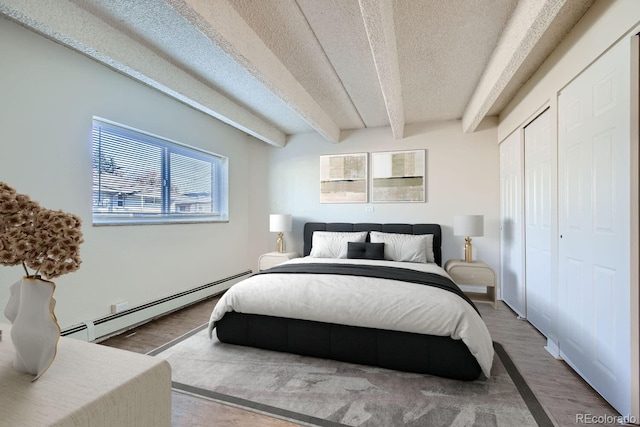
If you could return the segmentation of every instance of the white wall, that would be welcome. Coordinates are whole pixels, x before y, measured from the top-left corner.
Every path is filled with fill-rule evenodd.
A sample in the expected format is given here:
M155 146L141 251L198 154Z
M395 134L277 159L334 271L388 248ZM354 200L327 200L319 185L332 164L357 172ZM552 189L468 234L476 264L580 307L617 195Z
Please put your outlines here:
M249 179L247 172L253 165L252 152L265 145L237 130L190 108L150 88L121 75L87 58L4 19L0 18L0 168L0 179L50 209L60 209L79 215L83 220L84 243L81 248L82 265L78 271L56 279L56 313L62 328L109 314L110 304L126 300L133 306L209 283L254 267L254 256L249 256L250 204L254 190L257 194L266 194L265 180ZM230 169L230 218L229 223L93 227L91 223L91 120L95 115L229 157ZM0 307L4 307L8 298L8 287L24 274L19 267L0 267Z
M596 2L570 32L565 39L521 89L501 114L498 129L498 140L502 141L515 129L521 126L529 117L543 106L551 104L551 117L557 117L556 103L557 93L624 35L635 29L640 23L640 2L636 0L603 0Z
M460 258L465 239L453 236L452 224L454 215L465 214L485 214L485 236L472 239L478 258L497 268L499 260L499 156L495 121L489 120L482 124L482 130L471 134L462 134L460 121L451 121L407 126L403 140L394 140L390 128L375 128L343 133L343 140L337 144L329 143L314 133L293 136L284 148L270 150L270 204L272 212L292 213L294 223L292 232L285 236L289 249L302 253L303 224L309 221L329 222L438 223L443 226L443 259ZM323 204L319 203L319 155L401 150L426 148L427 188L426 203ZM275 244L275 235L268 233L264 236L269 244ZM374 212L365 212L365 206L373 206Z
M269 213L276 213L270 211L269 199L270 195L268 183L269 183L269 165L268 160L271 150L281 150L265 143L257 143L255 144L250 144L249 156L250 162L248 171L249 187L252 190L248 193L249 213L249 225L248 234L249 238L248 253L251 269L257 272L259 256L267 252L271 252L276 250L276 234L269 233ZM246 137L253 140L253 137L248 136Z

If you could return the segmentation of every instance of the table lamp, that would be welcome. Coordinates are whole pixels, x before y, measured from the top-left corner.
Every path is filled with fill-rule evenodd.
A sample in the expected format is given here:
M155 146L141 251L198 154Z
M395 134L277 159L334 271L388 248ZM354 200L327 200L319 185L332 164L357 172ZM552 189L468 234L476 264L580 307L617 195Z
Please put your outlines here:
M278 232L277 247L277 252L282 253L284 248L283 232L287 232L291 231L292 223L292 216L288 214L270 214L270 232Z
M459 236L465 236L465 262L472 262L472 248L471 237L476 237L483 236L484 220L483 215L460 215L454 217L454 235Z

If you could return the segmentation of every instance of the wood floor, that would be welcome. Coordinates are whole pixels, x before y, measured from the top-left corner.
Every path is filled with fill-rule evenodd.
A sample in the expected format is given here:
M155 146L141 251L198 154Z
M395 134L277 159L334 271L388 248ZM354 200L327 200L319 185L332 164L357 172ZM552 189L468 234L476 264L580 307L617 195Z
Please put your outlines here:
M604 400L564 362L553 358L544 348L547 340L526 321L518 320L515 314L500 301L496 310L487 304L477 304L494 340L502 344L546 410L559 426L572 426L581 425L580 416L618 416L617 412ZM214 297L148 323L137 328L102 342L101 344L141 353L146 353L176 338L208 321L209 316L218 299ZM172 393L172 423L173 427L200 426L292 426L297 425L263 415L176 392ZM599 426L621 426L615 423L598 423Z

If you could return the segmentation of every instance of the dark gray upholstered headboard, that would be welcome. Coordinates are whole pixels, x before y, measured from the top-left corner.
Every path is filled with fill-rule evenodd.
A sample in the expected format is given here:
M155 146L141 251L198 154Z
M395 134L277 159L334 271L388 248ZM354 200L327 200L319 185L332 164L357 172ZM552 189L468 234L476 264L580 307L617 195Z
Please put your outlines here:
M434 234L433 245L434 257L437 264L442 267L442 260L441 245L442 241L441 232L441 228L439 224L398 224L360 223L330 223L310 222L305 224L304 229L304 257L310 254L312 243L312 236L314 231L350 232L359 231L376 231L388 233L411 234L415 235Z

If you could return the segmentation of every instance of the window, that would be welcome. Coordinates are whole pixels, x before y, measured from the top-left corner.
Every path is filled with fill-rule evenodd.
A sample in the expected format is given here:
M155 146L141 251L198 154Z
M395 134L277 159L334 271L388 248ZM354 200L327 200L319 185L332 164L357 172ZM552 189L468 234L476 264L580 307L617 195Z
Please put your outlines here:
M190 147L101 119L93 118L93 162L92 166L93 198L93 223L97 225L110 224L132 224L182 222L215 222L228 220L228 159L223 157Z

